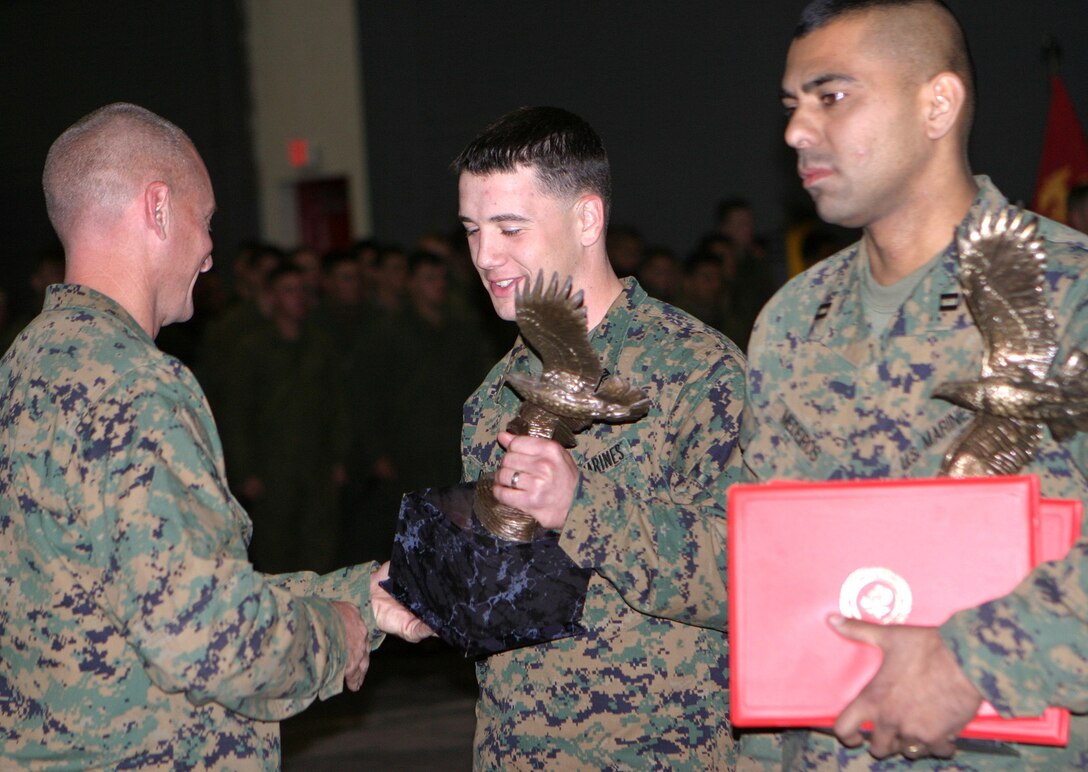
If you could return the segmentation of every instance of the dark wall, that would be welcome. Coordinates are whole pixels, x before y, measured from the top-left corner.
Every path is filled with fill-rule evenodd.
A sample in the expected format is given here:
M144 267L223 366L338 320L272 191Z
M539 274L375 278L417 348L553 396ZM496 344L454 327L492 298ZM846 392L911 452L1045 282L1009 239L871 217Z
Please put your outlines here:
M514 3L485 0L449 4L412 0L361 2L359 9L376 236L408 243L423 229L456 226L456 184L447 167L454 154L486 123L520 104L556 104L580 114L598 129L610 152L614 181L614 222L636 224L650 243L663 243L684 254L710 225L715 203L722 197L742 194L754 200L760 230L775 232L794 209L811 210L795 174L793 154L783 144L784 120L778 98L780 77L801 0L637 2L630 1ZM1012 199L1032 197L1048 102L1048 72L1041 55L1044 34L1053 33L1066 48L1062 72L1083 121L1088 121L1088 15L1085 0L951 0L967 31L979 71L980 106L972 148L975 170L990 174Z
M133 101L170 119L187 131L206 161L215 189L219 211L213 222L217 252L227 256L239 241L256 233L257 220L241 13L235 3L217 0L153 3L137 0L88 1L84 0L5 0L0 3L0 73L4 73L0 97L0 205L8 241L1 285L21 293L33 252L56 243L46 216L40 181L45 156L51 142L79 117L104 104L116 101Z
M800 3L795 0L679 0L670 4L613 0L513 4L491 0L439 3L429 0L360 0L359 10L376 236L408 243L423 229L456 226L455 182L446 169L451 158L487 121L520 104L557 104L581 113L599 129L611 152L615 181L615 221L637 224L648 239L684 251L709 224L715 201L738 192L753 198L762 230L774 232L791 209L808 206L781 138L784 123L776 94L789 37ZM258 231L242 13L237 2L222 0L176 0L151 4L142 0L3 0L0 5L0 203L7 239L2 286L22 288L32 253L53 243L39 186L42 163L50 142L79 116L111 100L136 101L177 122L193 137L211 171L219 206L214 232L221 267L237 243ZM1012 198L1030 199L1040 152L1047 104L1047 71L1040 54L1044 34L1054 33L1066 49L1062 71L1082 119L1088 122L1088 18L1084 0L952 0L968 31L979 67L981 104L973 142L974 166L991 174Z

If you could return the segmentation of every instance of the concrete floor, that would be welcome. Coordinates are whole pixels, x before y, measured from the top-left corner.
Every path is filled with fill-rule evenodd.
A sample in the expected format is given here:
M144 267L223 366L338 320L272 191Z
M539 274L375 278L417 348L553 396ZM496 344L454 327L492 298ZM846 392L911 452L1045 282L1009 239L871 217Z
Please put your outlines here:
M476 685L473 663L435 639L413 646L391 638L373 653L366 680L359 693L346 692L325 703L315 703L306 711L282 724L284 772L304 772L332 770L391 770L407 772L418 770L471 770Z

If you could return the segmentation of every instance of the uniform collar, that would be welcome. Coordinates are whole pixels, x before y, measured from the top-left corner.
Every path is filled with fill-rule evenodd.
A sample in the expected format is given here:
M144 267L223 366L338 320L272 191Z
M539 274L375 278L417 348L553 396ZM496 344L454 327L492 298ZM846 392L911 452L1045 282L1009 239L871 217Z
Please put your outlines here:
M76 284L55 284L47 287L42 312L70 309L85 309L110 316L119 322L130 334L143 339L149 344L154 345L154 341L151 337L121 305L106 295L87 286Z
M926 273L883 332L882 338L920 335L932 331L956 329L973 323L959 287L957 262L958 258L954 235L949 233L949 241L937 259L931 261ZM862 239L849 248L843 259L824 272L820 282L825 291L813 312L809 338L822 340L829 345L848 347L869 339L870 330L860 303L860 261L869 259ZM975 179L979 189L960 227L974 221L986 210L1008 204L1006 199L987 176L978 174Z

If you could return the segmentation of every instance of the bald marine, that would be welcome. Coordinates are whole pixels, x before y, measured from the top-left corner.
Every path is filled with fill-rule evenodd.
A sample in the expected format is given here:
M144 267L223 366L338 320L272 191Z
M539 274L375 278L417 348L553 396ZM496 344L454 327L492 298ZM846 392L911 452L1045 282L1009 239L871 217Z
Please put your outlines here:
M131 200L148 182L158 179L173 187L186 186L202 167L194 145L184 131L169 121L142 107L127 103L114 103L95 110L74 124L58 137L48 152L43 173L43 184L48 216L61 241L66 245L79 224L89 219L97 227L102 225L101 217L117 217Z

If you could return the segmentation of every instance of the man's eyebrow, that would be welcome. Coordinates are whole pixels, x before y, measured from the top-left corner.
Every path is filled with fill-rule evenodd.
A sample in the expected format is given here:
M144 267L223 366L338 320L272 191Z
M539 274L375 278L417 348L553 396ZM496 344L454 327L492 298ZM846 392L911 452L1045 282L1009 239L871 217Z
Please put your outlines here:
M804 83L801 88L802 92L808 94L830 83L838 82L851 83L857 82L856 77L841 73L830 73L818 76ZM780 98L784 99L789 98L795 98L795 94L784 88L780 90Z
M497 214L487 218L487 222L495 223L502 222L529 222L530 218L523 215L508 213ZM460 222L474 222L474 220L464 215L459 215Z

